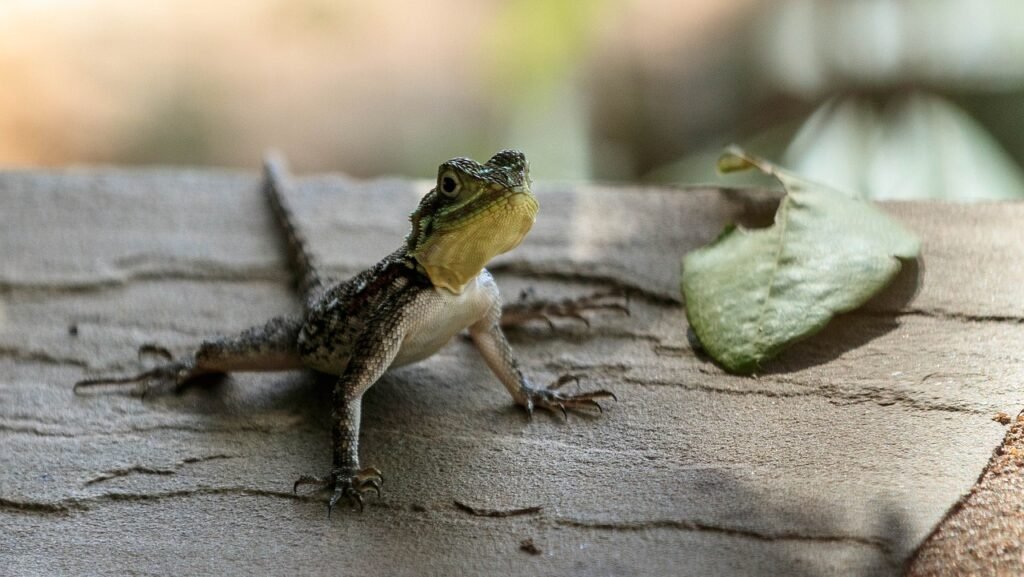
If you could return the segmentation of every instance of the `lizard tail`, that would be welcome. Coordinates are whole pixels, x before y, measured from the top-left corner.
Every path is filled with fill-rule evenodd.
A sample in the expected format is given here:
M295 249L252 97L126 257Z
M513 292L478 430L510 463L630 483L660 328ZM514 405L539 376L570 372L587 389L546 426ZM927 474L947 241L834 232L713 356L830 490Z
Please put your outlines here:
M263 165L264 173L263 187L279 225L283 231L287 241L289 262L295 276L298 289L306 302L310 302L324 285L319 273L319 266L314 256L310 251L305 237L297 227L288 199L291 189L291 177L285 157L278 151L271 150L265 153Z

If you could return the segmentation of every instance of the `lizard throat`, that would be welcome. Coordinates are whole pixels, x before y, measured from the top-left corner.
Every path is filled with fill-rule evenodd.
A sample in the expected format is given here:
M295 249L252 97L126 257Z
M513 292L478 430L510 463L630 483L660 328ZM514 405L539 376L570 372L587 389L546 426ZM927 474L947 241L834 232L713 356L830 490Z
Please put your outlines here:
M491 259L518 246L532 227L538 207L536 200L531 195L519 194L509 200L504 210L492 210L455 229L444 231L435 231L415 252L413 256L435 286L460 295L468 283L475 278Z

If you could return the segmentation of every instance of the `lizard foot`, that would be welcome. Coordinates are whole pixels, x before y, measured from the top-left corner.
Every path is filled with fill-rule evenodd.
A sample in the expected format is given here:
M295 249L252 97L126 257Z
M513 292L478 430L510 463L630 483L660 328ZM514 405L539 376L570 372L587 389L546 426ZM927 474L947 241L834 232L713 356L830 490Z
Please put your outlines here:
M363 494L373 491L379 497L383 479L382 473L374 467L368 467L353 473L345 469L335 469L328 477L321 477L306 475L301 476L293 485L293 492L297 492L299 487L303 485L315 485L323 489L332 489L333 493L328 502L328 518L337 503L343 498L347 499L352 506L358 506L361 513L364 508Z
M603 409L597 400L608 398L617 401L617 397L611 391L601 390L576 394L567 394L557 390L570 381L579 384L579 375L567 374L560 377L553 383L546 388L537 388L527 387L523 389L525 396L525 402L521 403L531 416L535 407L543 408L553 412L558 409L567 420L569 410L582 410L597 409L598 413L603 413Z
M132 376L120 377L101 377L80 380L74 384L73 391L78 395L83 389L103 385L136 384L135 393L141 397L145 397L149 393L171 385L175 392L179 391L193 378L199 376L190 360L170 361L151 369ZM166 349L153 345L143 345L139 350L140 357L146 354L155 354L168 359L170 354Z
M582 313L593 311L616 311L630 316L628 299L624 293L611 291L594 293L584 297L565 299L557 301L536 300L532 290L525 290L520 293L518 302L510 304L504 309L501 321L503 327L519 326L533 320L543 320L553 331L555 327L553 318L565 318L577 320L590 327L590 320Z

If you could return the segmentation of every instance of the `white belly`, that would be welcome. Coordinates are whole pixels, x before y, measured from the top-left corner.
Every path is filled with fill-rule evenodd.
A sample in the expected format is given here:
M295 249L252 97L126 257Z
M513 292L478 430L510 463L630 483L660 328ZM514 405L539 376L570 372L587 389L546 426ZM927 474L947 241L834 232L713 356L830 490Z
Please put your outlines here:
M498 302L498 292L491 275L484 269L474 280L469 282L461 294L455 294L445 289L436 289L427 293L416 302L409 315L409 324L399 352L390 366L394 367L412 363L429 357L440 349L458 333L484 317L493 305Z

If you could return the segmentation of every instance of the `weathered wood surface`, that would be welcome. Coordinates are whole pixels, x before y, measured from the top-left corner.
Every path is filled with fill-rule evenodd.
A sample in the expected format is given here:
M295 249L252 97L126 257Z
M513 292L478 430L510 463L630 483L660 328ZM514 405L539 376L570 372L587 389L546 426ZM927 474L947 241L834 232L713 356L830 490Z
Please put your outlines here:
M321 497L292 496L290 483L302 473L322 473L329 467L328 383L306 374L237 375L214 387L142 400L118 393L73 396L70 384L86 375L138 369L135 348L154 341L182 353L206 335L239 330L272 315L298 310L285 271L281 245L253 172L99 169L0 173L0 568L12 574L264 574L895 575L959 497L969 491L1007 429L991 419L999 410L1016 416L1024 393L1024 205L888 204L884 206L924 239L923 287L908 303L907 281L793 349L756 379L729 376L691 349L677 287L680 255L714 238L726 221L770 219L771 198L729 191L695 191L537 185L542 213L526 243L493 266L507 299L526 287L554 297L618 288L631 289L632 317L595 316L591 330L574 323L515 331L511 337L527 372L542 382L566 371L588 374L587 385L613 389L620 397L600 418L523 418L467 341L457 339L431 360L390 373L366 395L362 458L385 471L384 493L361 514L341 510L328 522ZM294 200L300 220L324 262L339 275L354 273L390 251L404 237L407 214L428 184L391 179L361 182L335 175L300 178ZM498 518L472 516L455 502L498 511L541 505L541 513ZM541 554L519 549L530 538Z

